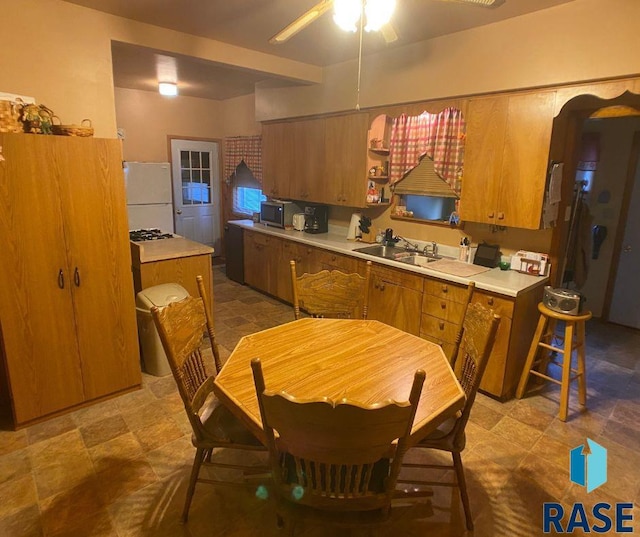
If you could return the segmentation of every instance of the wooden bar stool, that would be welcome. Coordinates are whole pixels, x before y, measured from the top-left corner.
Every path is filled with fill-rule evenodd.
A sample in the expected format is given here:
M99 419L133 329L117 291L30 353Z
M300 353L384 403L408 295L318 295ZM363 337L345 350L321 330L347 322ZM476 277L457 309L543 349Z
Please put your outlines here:
M516 394L518 399L523 397L530 374L561 385L559 418L565 422L567 417L570 387L570 383L577 378L579 401L581 405L586 406L585 332L585 322L593 316L590 310L579 315L570 315L551 310L542 303L538 303L540 316ZM562 353L563 357L561 364L553 361L562 368L561 381L546 374L546 368L549 362L550 352ZM564 337L555 333L557 321L565 322ZM577 370L570 367L573 350L577 350ZM541 348L545 350L541 357L536 360L538 352ZM561 346L553 346L554 339L560 340Z

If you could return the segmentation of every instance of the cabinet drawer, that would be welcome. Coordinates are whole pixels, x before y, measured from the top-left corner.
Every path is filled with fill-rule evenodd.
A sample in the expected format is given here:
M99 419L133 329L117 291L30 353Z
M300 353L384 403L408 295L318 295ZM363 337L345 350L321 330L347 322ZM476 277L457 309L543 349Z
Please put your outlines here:
M462 303L466 302L467 296L467 287L446 282L427 278L424 285L424 292L435 297L447 299L455 302Z
M316 250L316 259L321 269L334 270L339 270L346 273L353 273L358 272L364 275L364 263L353 257L342 255L334 252L323 250ZM362 271L358 270L362 267Z
M473 295L472 300L473 303L480 303L487 307L493 309L495 313L503 317L513 319L514 301L503 297L500 297L482 292L475 291Z
M421 318L420 333L445 342L454 343L459 329L459 325L455 323L448 321L426 314L422 314Z
M273 241L278 239L276 239L267 235L260 233L253 233L247 234L245 231L245 235L249 238L250 243L254 246L266 246L273 242Z
M372 271L372 276L374 280L390 283L422 293L423 289L423 282L424 278L402 270L396 270L381 266L382 265L374 265Z
M465 304L427 294L423 294L422 311L423 314L428 314L437 318L456 323L460 323L461 322Z

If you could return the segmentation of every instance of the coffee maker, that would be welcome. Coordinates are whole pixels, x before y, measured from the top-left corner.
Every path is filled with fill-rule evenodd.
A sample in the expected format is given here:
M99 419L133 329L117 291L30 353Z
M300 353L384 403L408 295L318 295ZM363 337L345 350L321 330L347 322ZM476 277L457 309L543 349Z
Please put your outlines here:
M318 234L320 233L328 233L328 205L311 204L304 206L305 224L304 231L308 233Z

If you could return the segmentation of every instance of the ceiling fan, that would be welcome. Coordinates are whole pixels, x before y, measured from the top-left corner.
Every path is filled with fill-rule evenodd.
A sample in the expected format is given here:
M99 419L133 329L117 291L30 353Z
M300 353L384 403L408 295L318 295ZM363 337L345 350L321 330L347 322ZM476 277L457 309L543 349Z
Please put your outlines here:
M352 22L350 30L356 31L355 23L362 14L366 13L368 19L372 18L366 10L374 4L391 6L391 10L386 17L386 22L372 25L366 30L379 30L388 44L395 41L399 38L389 21L396 0L351 0L347 3L340 0L321 0L297 18L283 29L268 40L270 44L282 44L301 31L315 20L334 7L339 8L338 4L347 4L354 5L357 13ZM487 7L496 7L506 0L436 0L444 2L452 2ZM337 19L338 15L337 8L334 17L339 25L344 28Z

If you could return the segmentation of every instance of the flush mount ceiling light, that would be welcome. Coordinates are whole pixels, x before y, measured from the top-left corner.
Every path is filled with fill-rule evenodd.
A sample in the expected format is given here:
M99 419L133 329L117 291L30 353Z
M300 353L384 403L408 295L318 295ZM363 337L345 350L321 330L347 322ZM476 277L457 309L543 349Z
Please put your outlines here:
M174 96L178 95L178 91L177 84L173 83L165 82L160 82L158 85L160 94L166 96Z

